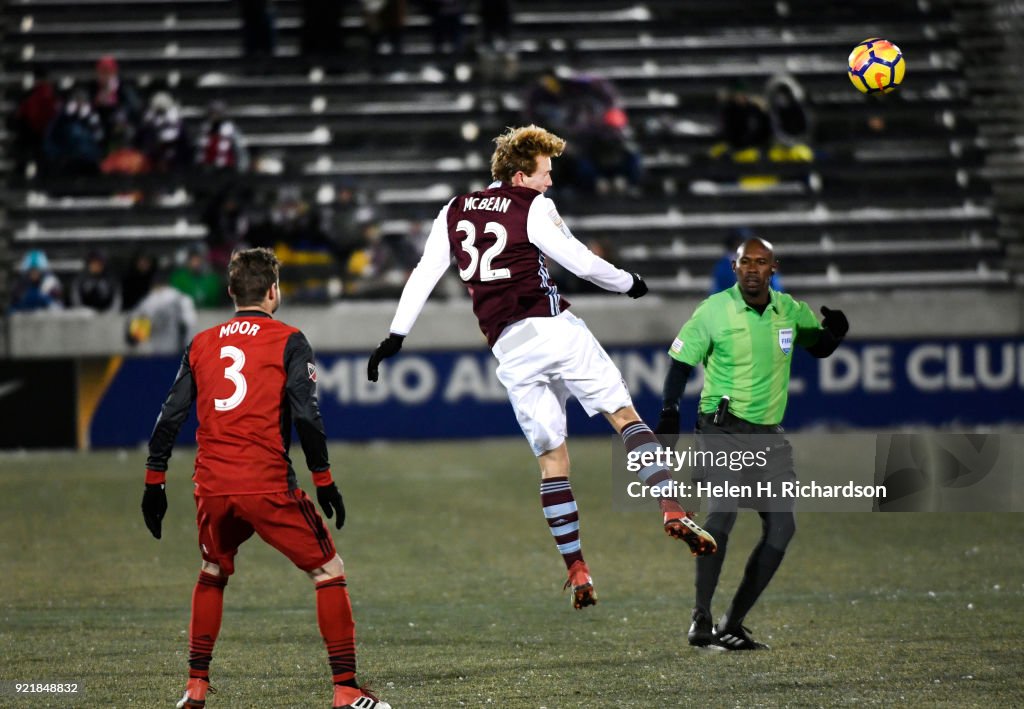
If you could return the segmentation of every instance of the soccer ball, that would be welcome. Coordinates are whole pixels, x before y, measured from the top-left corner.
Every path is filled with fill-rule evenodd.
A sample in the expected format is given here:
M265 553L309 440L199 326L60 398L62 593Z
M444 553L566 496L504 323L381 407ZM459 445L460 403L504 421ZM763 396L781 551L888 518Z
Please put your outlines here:
M849 67L848 76L855 87L863 93L871 94L892 92L903 81L906 63L900 50L895 44L883 39L872 38L863 41L855 47L849 56L848 63Z

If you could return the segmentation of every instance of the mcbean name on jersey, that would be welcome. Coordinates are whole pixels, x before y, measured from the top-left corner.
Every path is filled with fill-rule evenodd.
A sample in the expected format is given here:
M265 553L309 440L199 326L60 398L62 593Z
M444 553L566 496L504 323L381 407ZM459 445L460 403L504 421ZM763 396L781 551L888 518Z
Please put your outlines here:
M484 198L468 196L463 199L463 211L476 210L498 211L504 213L508 210L511 205L511 198L495 197Z

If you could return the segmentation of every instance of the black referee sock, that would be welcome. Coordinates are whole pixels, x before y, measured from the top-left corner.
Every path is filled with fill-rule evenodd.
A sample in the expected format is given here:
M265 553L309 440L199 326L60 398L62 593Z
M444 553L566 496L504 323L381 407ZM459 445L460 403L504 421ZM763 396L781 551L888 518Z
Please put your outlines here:
M740 624L768 585L783 560L785 552L768 545L762 540L755 548L748 560L742 581L726 614L724 624L734 627Z
M718 583L726 552L729 537L728 533L704 527L714 537L717 544L717 552L696 558L696 565L695 583L696 591L696 607L710 614L712 599Z

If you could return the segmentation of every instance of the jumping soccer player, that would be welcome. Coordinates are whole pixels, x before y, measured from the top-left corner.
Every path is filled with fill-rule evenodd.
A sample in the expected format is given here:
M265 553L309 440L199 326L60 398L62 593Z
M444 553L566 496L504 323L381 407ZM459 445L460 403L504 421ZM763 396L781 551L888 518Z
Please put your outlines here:
M621 375L582 320L572 315L547 270L546 257L605 289L638 298L648 291L641 277L616 268L590 251L574 237L545 193L551 185L552 158L562 154L566 141L543 129L532 125L509 129L498 137L490 165L494 182L484 190L456 197L442 208L427 239L421 259L404 288L387 338L380 343L368 361L368 379L377 381L380 361L398 353L427 299L454 256L460 277L468 288L479 324L499 364L496 375L506 388L519 423L539 463L541 475L540 497L543 513L568 572L572 605L578 609L595 604L597 597L581 550L578 511L569 479L570 464L566 441L566 400L574 395L590 416L601 412L623 439L627 451L657 449L658 441L636 412ZM695 555L713 552L715 540L698 526L673 498L660 501L665 532L686 542ZM672 479L665 467L649 466L637 473L643 483L653 488L671 487Z
M189 679L178 709L204 707L209 687L209 668L222 617L224 589L234 569L234 558L240 545L255 533L284 554L315 583L318 626L327 649L334 685L334 709L391 709L356 683L354 624L343 563L322 520L309 498L298 486L288 453L293 420L325 514L341 529L345 520L344 502L331 474L324 430L316 396L316 370L312 348L301 331L272 318L280 304L279 263L271 249L257 248L237 252L228 267L229 291L237 311L232 319L198 334L186 348L178 374L158 417L150 442L142 509L147 528L159 540L166 507L165 481L167 465L178 432L195 401L199 423L194 476L201 569L193 594L189 644Z

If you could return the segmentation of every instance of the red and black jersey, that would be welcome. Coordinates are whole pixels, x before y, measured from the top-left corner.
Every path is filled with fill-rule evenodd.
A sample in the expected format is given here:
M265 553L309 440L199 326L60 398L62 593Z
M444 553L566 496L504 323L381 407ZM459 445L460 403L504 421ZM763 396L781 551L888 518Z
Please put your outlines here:
M474 312L490 346L492 347L506 326L529 317L556 316L571 305L560 294L548 271L544 255L529 239L527 221L532 202L542 194L530 188L502 184L486 189L457 197L448 206L447 218L449 243L462 279L466 284L472 299Z
M329 470L326 440L316 395L316 370L312 348L301 331L258 311L240 311L229 321L199 333L186 349L174 383L164 403L149 443L148 470L165 471L178 432L194 401L199 424L196 436L198 448L193 478L199 495L257 494L286 491L298 487L288 453L293 421L311 472Z

